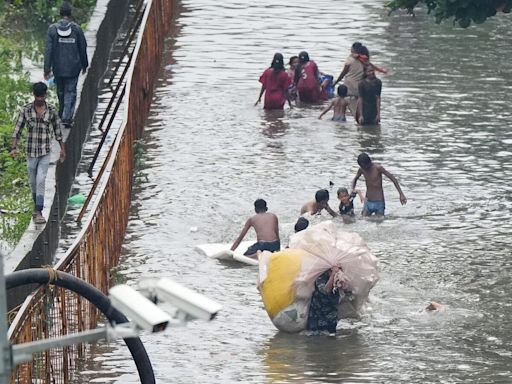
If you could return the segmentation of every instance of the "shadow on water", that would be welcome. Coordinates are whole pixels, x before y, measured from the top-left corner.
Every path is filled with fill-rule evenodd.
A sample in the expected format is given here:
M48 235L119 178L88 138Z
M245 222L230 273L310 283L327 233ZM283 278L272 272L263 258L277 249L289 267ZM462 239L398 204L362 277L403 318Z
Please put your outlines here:
M359 145L360 145L362 151L367 152L371 154L378 153L383 153L385 150L385 148L381 141L381 125L372 125L360 126L358 125L357 129Z
M357 332L351 332L347 334L338 333L336 337L324 336L309 336L277 332L264 346L258 353L263 361L266 368L268 380L272 383L287 382L291 380L298 383L325 382L338 382L349 379L353 382L360 382L355 375L358 370L358 366L367 354L366 347Z

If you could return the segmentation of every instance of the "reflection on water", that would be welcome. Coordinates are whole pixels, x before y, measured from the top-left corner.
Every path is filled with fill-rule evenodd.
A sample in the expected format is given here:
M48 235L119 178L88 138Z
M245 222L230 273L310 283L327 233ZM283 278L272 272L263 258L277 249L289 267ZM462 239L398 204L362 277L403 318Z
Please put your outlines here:
M284 119L286 119L284 110L264 110L264 119L262 119L262 132L266 137L271 138L278 138L284 135L289 127L288 122Z
M344 334L340 331L336 338L327 336L314 336L292 335L280 332L274 335L259 352L259 357L264 361L267 371L268 383L279 383L291 381L298 383L329 382L338 382L345 380L362 383L366 382L364 377L358 377L358 368L367 358L367 346L360 345L362 341L357 333Z
M415 19L399 13L389 17L378 0L308 2L299 0L292 3L188 0L179 16L175 38L171 38L163 66L173 63L172 71L163 69L146 130L146 158L140 185L136 186L121 272L131 284L143 275L167 276L221 302L224 308L215 322L193 322L186 328L143 337L160 383L357 382L361 383L508 382L511 374L512 350L508 342L512 329L510 241L512 199L511 132L509 128L512 114L507 106L510 91L512 19L504 14L483 25L460 30L447 23L438 26L420 10ZM284 244L303 203L312 199L317 188L330 188L332 206L337 206L336 188L349 185L357 170L356 156L364 149L398 178L409 201L402 207L392 183L384 180L387 218L379 223L358 218L345 228L360 233L381 261L382 277L372 292L369 309L358 323L341 322L339 335L333 339L278 334L268 319L255 286L257 269L241 268L207 259L193 248L199 243L232 242L253 210L253 201L260 196L268 201L269 209L278 215ZM253 106L260 88L257 79L276 51L282 52L286 59L306 48L324 72L337 75L353 41L366 42L376 63L392 71L383 80L381 127L357 127L351 118L344 124L317 119L321 106L271 112ZM108 354L97 358L102 367L88 373L86 378L119 383L136 380L136 375L126 362L130 358L121 343L115 343ZM432 299L449 306L443 314L428 314L421 310ZM101 371L107 369L119 374L115 380Z
M361 150L367 152L374 154L378 154L383 153L385 149L380 140L381 136L381 125L370 125L368 126L359 126L357 127L359 138L358 136L359 145Z

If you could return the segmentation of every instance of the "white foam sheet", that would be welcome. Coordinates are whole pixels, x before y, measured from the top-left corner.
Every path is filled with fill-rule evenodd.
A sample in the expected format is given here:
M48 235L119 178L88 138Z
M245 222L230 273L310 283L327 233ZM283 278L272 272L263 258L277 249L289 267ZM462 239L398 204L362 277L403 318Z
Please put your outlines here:
M216 243L196 245L196 249L200 251L209 257L221 260L237 261L245 264L252 265L258 265L258 260L254 258L250 258L243 255L246 251L248 247L255 243L255 241L242 241L234 252L230 250L232 244Z

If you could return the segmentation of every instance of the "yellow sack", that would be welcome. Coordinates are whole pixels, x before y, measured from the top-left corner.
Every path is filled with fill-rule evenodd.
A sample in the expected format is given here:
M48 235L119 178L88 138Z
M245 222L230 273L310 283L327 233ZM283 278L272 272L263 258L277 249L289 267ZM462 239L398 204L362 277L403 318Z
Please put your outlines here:
M291 236L289 244L292 248L276 253L262 252L259 257L259 288L265 308L274 325L280 330L293 333L306 329L310 303L314 288L315 280L324 272L335 266L342 267L344 279L339 280L340 285L336 288L340 295L339 312L338 318L350 316L356 316L366 300L371 289L379 279L377 260L360 236L354 233L345 232L334 223L327 221L312 226Z
M300 250L292 250L288 249L283 251L270 254L266 267L267 271L267 275L260 287L261 294L265 308L271 319L295 300L295 290L293 289L294 283L301 269L303 256L308 256L307 252Z
M298 249L287 249L277 253L264 252L260 255L259 262L259 289L266 310L273 323L278 329L288 332L298 332L304 329L306 324L311 293L313 289L313 285L309 282L303 282L301 276L304 266L311 263L313 258L308 252ZM304 291L304 297L301 296Z

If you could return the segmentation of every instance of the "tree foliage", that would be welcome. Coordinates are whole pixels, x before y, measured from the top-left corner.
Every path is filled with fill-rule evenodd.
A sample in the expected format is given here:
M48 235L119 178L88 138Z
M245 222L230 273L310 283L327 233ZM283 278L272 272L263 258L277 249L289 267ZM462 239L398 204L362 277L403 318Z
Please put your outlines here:
M0 112L0 207L2 211L14 212L16 214L0 215L0 239L6 240L12 244L17 241L25 229L30 219L31 195L27 179L26 162L24 152L14 159L8 155L11 148L12 135L16 114L21 106L27 102L30 95L30 84L28 75L23 69L21 63L21 52L14 42L0 36L0 98L3 102L3 107ZM24 146L19 146L22 151Z
M386 5L392 12L399 9L405 9L409 13L414 14L414 8L421 3L426 4L429 14L433 14L437 23L439 23L444 20L453 18L454 23L458 23L463 28L467 28L471 23L480 24L486 21L490 17L501 11L507 13L511 12L512 4L512 0L393 0L386 4Z
M47 25L56 21L59 17L59 11L63 2L66 1L71 5L72 9L73 20L79 24L85 23L89 18L97 0L11 0L9 1L0 1L0 24L6 21L13 22L18 25L25 22L27 27L31 29L36 29L41 26L47 27Z
M21 107L26 103L32 100L32 95L29 75L22 65L26 60L35 66L41 63L45 34L49 24L59 19L59 10L63 0L9 0L0 2L0 29L3 33L0 37L0 99L2 103L0 110L0 239L12 245L18 241L30 221L33 203L27 177L26 155L24 151L24 138L21 138L19 147L20 153L13 159L9 154L11 149L12 135L16 117ZM79 23L87 22L94 8L96 0L67 0L71 5L74 20ZM55 96L55 92L50 92L50 98Z

